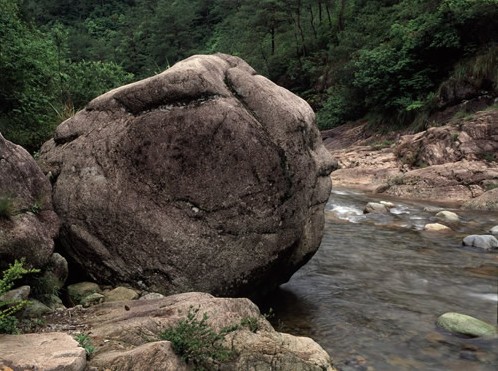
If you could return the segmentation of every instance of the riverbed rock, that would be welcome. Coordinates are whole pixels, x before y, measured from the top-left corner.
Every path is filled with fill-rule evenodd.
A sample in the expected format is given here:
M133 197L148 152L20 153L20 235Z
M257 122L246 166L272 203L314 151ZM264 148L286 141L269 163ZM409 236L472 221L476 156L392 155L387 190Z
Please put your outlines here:
M30 286L26 285L22 285L24 286L17 287L10 290L0 295L0 301L9 302L17 302L26 300L30 297L29 296L31 290Z
M498 240L492 235L469 235L463 239L462 245L469 246L487 250L498 249Z
M472 199L464 203L462 206L463 209L468 209L488 211L498 211L498 188L495 188L484 193L478 197Z
M166 294L196 290L225 295L259 295L288 280L293 273L313 256L321 241L324 221L323 209L331 190L329 174L333 165L331 156L322 144L312 109L305 101L261 76L239 58L219 54L193 56L175 65L159 75L113 90L95 99L84 109L58 127L52 140L43 145L39 162L54 183L54 205L63 222L59 239L64 250L94 281L112 285L127 284L139 289Z
M14 370L29 370L52 371L64 370L67 371L81 371L85 370L86 364L86 353L70 335L65 333L51 332L39 333L15 335L0 335L0 369L10 368Z
M493 227L489 230L489 233L493 235L498 235L498 225Z
M80 302L81 305L86 308L87 307L103 303L105 301L105 297L103 294L97 293L93 293L83 297Z
M261 315L257 306L247 299L217 298L205 293L185 293L158 299L111 302L79 311L73 311L68 314L67 319L84 326L96 349L89 361L89 367L105 368L127 371L143 369L145 363L150 370L187 370L185 363L173 351L169 342L160 339L159 335L167 329L186 319L188 314L197 311L196 317L199 322L206 315L208 324L215 332L230 326L239 325L226 335L223 344L238 354L234 359L221 366L221 370L235 370L244 369L267 370L271 369L286 370L334 370L329 355L311 339L293 336L276 332L265 318ZM243 321L250 322L255 326L250 328L243 325ZM50 318L46 318L46 326L50 326Z
M7 140L0 133L0 270L7 268L8 264L25 257L26 264L40 269L48 261L54 250L54 241L59 229L59 219L53 210L50 183L44 175L31 155L23 148Z
M103 293L106 302L116 301L131 300L137 299L139 297L139 293L135 290L125 287L120 286L113 289Z
M426 231L433 232L448 232L453 230L449 227L445 225L438 223L429 223L424 226L424 230Z
M101 294L102 290L98 284L93 282L81 282L73 284L67 286L67 291L70 302L74 305L82 304L83 300L88 296L96 293Z
M472 337L493 337L497 335L497 331L496 327L483 321L467 315L453 312L448 312L440 316L436 322L438 326L454 334Z
M445 210L438 212L436 215L436 219L442 222L452 223L456 223L460 220L458 215L455 213L450 211Z
M370 202L368 202L364 209L364 212L365 214L370 213L389 213L389 207L382 203Z
M40 318L44 315L52 312L54 310L45 304L35 299L30 299L27 305L22 314L23 318Z

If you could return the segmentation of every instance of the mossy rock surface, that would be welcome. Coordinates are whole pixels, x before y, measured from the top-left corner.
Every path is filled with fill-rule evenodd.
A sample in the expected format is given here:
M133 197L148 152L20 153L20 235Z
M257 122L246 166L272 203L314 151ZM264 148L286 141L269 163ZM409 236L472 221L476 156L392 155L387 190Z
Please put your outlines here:
M497 328L490 324L470 316L463 314L453 312L449 312L440 316L437 321L438 326L454 334L472 337L493 337L497 336Z

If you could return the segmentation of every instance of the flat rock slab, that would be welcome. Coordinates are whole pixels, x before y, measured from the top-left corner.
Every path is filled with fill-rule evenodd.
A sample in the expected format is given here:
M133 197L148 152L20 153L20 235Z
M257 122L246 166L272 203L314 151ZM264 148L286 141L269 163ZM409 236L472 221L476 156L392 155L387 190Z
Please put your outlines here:
M0 335L0 367L9 367L15 370L59 371L83 371L86 366L86 352L69 334L57 332L45 333L14 335Z
M196 292L169 296L157 299L111 302L85 309L67 311L67 320L85 326L85 332L89 334L95 350L87 365L101 369L108 368L113 370L128 371L143 370L146 364L148 370L156 370L173 371L190 369L180 357L176 355L172 348L171 343L160 338L160 333L186 319L191 310L198 310L196 319L200 320L206 314L208 325L215 331L238 325L240 326L226 335L223 342L224 346L235 352L236 357L222 364L220 370L289 370L330 371L335 370L328 354L311 338L299 337L277 332L259 311L256 305L244 298L216 298L209 294ZM251 322L254 327L242 326L242 321ZM46 317L46 326L51 327L50 318Z

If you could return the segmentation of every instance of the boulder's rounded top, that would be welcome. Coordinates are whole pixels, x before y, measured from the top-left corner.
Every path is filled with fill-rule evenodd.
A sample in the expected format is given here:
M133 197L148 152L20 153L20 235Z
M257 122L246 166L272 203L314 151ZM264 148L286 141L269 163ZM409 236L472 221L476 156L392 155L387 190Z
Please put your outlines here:
M54 139L43 146L41 156L45 171L53 174L55 207L64 221L60 239L70 255L89 272L92 279L113 284L127 283L137 288L169 294L175 292L196 290L225 295L248 295L269 290L288 279L293 272L311 257L318 247L323 232L323 207L329 196L332 159L322 144L312 109L304 100L260 75L239 58L221 54L194 56L178 63L161 74L111 91L95 99L84 109L58 127Z

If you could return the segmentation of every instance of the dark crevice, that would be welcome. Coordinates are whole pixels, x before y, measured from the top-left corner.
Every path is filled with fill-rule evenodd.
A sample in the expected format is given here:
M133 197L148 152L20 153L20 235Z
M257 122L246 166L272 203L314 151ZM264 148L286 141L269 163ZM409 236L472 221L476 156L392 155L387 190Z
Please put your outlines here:
M79 134L77 133L73 133L73 134L65 136L59 137L56 135L54 135L54 142L58 145L60 145L71 142L78 138L79 136Z
M142 103L139 107L132 107L132 105L128 104L122 99L115 97L114 98L127 112L135 116L139 116L156 111L168 111L174 108L190 108L193 106L198 106L208 101L216 100L224 96L217 94L205 93L194 97L166 98L159 102Z

